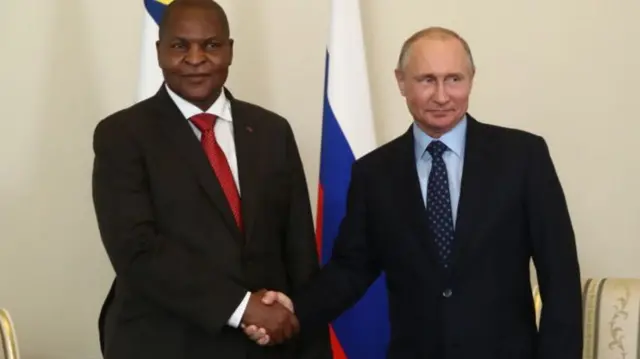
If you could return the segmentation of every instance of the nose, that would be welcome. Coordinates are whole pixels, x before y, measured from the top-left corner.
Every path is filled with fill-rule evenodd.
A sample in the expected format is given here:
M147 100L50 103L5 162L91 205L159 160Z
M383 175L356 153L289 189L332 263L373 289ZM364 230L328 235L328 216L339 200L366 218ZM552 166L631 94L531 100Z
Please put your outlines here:
M190 47L188 52L185 58L185 60L188 64L196 66L201 64L202 63L206 60L206 57L204 52L201 48L200 46L195 46L195 45Z
M439 104L442 105L446 104L449 100L449 97L446 91L444 84L440 83L439 83L437 87L436 92L434 97L434 101Z

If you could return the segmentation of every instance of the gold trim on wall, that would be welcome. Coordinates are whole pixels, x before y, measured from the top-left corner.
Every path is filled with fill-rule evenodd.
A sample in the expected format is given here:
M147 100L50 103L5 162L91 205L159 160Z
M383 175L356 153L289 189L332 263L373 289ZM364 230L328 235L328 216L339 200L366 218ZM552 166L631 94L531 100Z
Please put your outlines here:
M9 314L7 310L0 308L0 334L2 341L2 349L4 353L6 359L19 359L18 347L15 333L13 323Z

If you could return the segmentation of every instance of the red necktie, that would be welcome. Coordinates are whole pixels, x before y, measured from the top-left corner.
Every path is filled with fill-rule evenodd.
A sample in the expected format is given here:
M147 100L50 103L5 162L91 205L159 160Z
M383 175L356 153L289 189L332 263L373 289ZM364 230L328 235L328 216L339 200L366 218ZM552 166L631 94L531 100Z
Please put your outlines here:
M240 199L236 185L228 162L226 156L217 142L214 131L214 125L217 119L213 114L203 113L191 117L190 119L202 133L201 138L202 146L217 177L229 204L234 217L239 228L242 230L242 222L240 206Z

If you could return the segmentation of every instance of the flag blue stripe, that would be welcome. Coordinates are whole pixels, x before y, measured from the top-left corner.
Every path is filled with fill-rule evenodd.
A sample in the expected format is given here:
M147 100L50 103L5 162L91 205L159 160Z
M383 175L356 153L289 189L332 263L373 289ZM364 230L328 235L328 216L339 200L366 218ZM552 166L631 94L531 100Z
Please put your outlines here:
M144 4L147 11L157 24L161 21L162 15L166 7L165 5L157 1L153 0L144 0Z
M337 235L339 225L346 212L346 198L350 179L351 167L355 159L354 155L345 136L336 119L328 99L329 56L327 52L324 91L324 100L321 142L320 171L320 182L323 187L323 200L322 259L325 264L330 258L334 239Z
M324 100L321 147L320 182L323 188L322 263L326 264L330 258L334 242L337 235L340 223L346 212L346 201L351 172L351 166L356 158L335 116L328 97L329 54L327 52L324 91ZM366 294L357 304L334 321L333 328L343 348L348 359L385 359L389 339L388 302L384 276L381 276L369 289Z

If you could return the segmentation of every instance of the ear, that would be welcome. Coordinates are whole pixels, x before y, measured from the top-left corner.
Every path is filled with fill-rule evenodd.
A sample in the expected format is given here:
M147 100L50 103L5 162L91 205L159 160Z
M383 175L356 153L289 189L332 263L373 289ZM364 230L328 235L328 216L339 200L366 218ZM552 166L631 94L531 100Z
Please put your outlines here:
M405 85L406 87L405 80L405 75L403 71L399 69L396 69L395 72L394 71L397 83L399 90L403 97L404 95L405 97Z
M233 61L233 53L234 40L231 38L229 38L229 65L231 65Z
M158 64L160 65L160 42L158 39L155 43L156 51L156 55Z
M469 79L469 83L470 91L473 87L474 81L476 71L475 70L471 72Z

